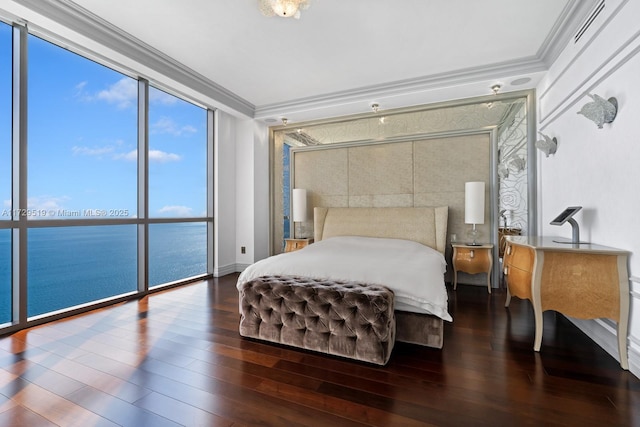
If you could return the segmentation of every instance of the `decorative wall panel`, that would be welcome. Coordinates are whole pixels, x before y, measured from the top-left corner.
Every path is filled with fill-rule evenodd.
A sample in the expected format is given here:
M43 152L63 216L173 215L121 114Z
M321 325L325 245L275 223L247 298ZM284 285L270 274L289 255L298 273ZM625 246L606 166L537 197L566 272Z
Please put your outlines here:
M527 157L535 138L535 123L531 115L534 110L534 91L524 91L387 111L381 110L376 113L271 127L271 143L272 253L279 253L283 250L284 226L289 220L283 205L289 203L288 197L291 186L282 181L289 164L283 147L288 146L300 157L304 147L330 148L344 150L340 161L352 161L368 165L369 169L359 169L355 176L343 180L344 176L334 171L337 159L304 160L305 166L330 161L311 181L323 181L323 188L309 194L309 208L316 206L423 206L446 205L451 207L449 239L454 233L461 242L466 239L463 211L463 198L465 171L472 171L478 163L465 149L451 165L460 175L452 178L444 167L432 169L432 165L444 166L451 155L448 150L458 151L453 141L451 147L429 148L420 146L419 142L465 134L469 135L480 130L493 131L491 143L496 143L499 149L481 154L480 159L488 158L489 168L494 171L485 182L490 184L486 192L491 193L491 200L487 199L487 219L481 228L484 241L497 241L497 231L501 209L508 215L508 224L522 227L522 233L535 232L535 206L528 206L529 197L535 196L535 160ZM380 170L377 159L390 151L385 148L368 160L362 157L369 154L357 154L350 159L351 149L357 145L380 146L389 143L399 144L412 143L412 164L404 164L403 156L393 161L399 163L385 171ZM494 282L499 283L499 263L495 262ZM412 191L406 192L407 176L412 176ZM495 170L506 166L508 174L500 177ZM460 197L451 197L458 185ZM298 182L301 188L308 187L306 183ZM391 179L377 179L385 175ZM373 186L379 191L369 191Z
M413 143L409 142L389 144L380 144L349 148L348 178L349 196L390 195L407 195L413 193L413 166L412 157Z
M487 130L480 133L458 136L424 139L418 141L379 143L336 148L310 147L293 149L291 157L293 164L292 170L294 187L307 189L311 212L313 207L359 207L449 206L448 243L453 233L459 236L457 241L464 241L469 225L464 224L464 190L466 181L483 181L487 183L485 224L478 226L483 240L489 241L491 237L489 184L491 180L491 135ZM313 235L313 222L311 218L299 227L306 237ZM461 277L461 282L475 282L474 278ZM446 256L450 260L450 249L448 244Z
M519 229L522 234L527 234L528 224L528 182L527 165L528 161L527 148L527 130L526 109L524 103L520 105L515 104L507 114L504 125L499 129L499 156L498 160L499 188L499 226L503 227Z

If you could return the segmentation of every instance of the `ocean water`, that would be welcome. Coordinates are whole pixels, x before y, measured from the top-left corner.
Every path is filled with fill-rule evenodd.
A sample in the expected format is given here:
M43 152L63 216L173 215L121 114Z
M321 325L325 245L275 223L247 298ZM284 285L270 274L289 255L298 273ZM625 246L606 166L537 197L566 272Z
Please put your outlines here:
M115 225L111 226L59 227L32 229L28 230L27 282L28 291L27 312L30 317L137 290L137 229L135 225ZM150 224L149 229L149 285L154 286L197 275L206 273L206 223L182 223L178 224ZM10 250L11 234L9 230L0 230L0 324L11 320L11 254Z

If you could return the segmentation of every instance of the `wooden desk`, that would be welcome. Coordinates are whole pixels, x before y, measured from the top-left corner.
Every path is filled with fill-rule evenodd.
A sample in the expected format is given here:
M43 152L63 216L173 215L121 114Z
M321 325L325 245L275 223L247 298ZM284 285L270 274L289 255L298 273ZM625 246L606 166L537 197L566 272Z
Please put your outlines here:
M562 238L519 236L505 236L507 242L504 260L504 273L507 284L507 295L505 307L509 306L512 295L532 302L536 325L534 345L534 351L540 351L543 328L543 320L542 313L547 310L554 310L571 317L583 319L608 318L618 322L617 333L621 368L628 370L627 341L629 314L629 279L627 265L628 251L591 244L577 244L557 243L556 240L569 241Z
M457 272L462 271L470 274L487 273L487 283L488 293L491 293L491 278L493 262L493 258L492 254L493 244L486 244L474 246L470 245L452 243L453 250L452 263L453 267L454 279L453 285L454 291L457 287Z

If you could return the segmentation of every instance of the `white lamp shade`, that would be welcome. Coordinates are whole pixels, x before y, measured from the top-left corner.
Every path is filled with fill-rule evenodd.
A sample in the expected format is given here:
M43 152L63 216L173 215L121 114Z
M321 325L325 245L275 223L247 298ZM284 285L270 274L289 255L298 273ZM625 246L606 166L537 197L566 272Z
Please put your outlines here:
M292 220L295 222L303 222L307 220L307 189L299 189L297 188L292 190Z
M485 200L485 182L465 182L465 224L484 224Z

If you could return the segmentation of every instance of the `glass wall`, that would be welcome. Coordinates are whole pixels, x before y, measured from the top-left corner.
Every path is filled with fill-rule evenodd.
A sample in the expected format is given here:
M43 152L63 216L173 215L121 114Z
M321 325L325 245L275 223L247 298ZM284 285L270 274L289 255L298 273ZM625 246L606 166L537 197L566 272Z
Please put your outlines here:
M0 227L0 324L22 327L34 320L149 289L208 275L213 243L207 239L207 231L213 223L212 213L206 210L213 195L206 177L211 176L213 143L207 130L214 116L205 109L150 86L146 80L138 80L32 35L27 35L25 28L0 23L0 60L9 66L16 55L28 52L24 68L0 67L0 195L3 205ZM13 94L12 78L26 81L27 90ZM12 117L22 118L26 114L27 133L21 134ZM148 106L148 118L141 111Z
M206 273L207 267L206 251L201 250L206 247L207 226L205 222L197 222L193 223L150 224L149 229L149 285L152 287L181 279Z
M135 225L119 225L115 226L94 226L35 228L28 231L28 317L35 316L135 291L137 287L137 237Z
M11 230L5 229L0 229L0 313L0 324L10 322L12 313L11 308L12 304L11 279Z
M206 217L207 190L206 186L207 162L206 110L150 86L149 93L149 217Z
M11 210L11 188L12 182L11 178L12 106L12 27L0 21L0 64L4 64L0 68L0 203L1 201L0 223L2 227L7 227L12 219ZM11 229L0 229L0 324L11 322L11 302L12 298L11 269Z
M207 196L206 178L207 174L207 119L205 110L153 87L149 87L149 218L193 218L206 216ZM149 225L149 285L154 286L206 273L206 238L207 232L206 221L195 223L158 223Z
M59 219L135 217L137 200L137 81L31 35L29 39L28 108L28 187L29 219Z

